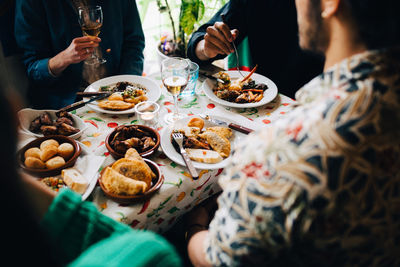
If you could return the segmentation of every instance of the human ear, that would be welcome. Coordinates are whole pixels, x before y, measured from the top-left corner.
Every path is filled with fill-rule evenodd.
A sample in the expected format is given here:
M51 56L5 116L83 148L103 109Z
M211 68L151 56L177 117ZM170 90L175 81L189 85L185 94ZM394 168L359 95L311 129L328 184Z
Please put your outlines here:
M321 13L321 17L325 19L328 18L329 18L336 14L339 8L339 3L340 5L341 0L321 0L321 8L322 12Z

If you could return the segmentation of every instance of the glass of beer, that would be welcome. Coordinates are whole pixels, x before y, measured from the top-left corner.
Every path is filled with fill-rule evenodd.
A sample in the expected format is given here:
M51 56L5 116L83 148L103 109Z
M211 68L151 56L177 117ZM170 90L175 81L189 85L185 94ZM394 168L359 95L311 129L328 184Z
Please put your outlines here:
M178 112L178 96L183 89L187 86L189 77L189 71L190 67L187 60L182 58L177 57L173 57L163 60L161 64L161 77L164 85L169 93L173 96L174 102L174 109L173 113L169 113L165 115L164 119L167 124L170 124L186 116Z
M101 28L103 23L103 14L101 6L82 6L78 8L79 22L84 36L89 36L98 37ZM92 65L95 64L101 64L106 62L106 59L100 58L93 52L90 58L86 59L84 63Z

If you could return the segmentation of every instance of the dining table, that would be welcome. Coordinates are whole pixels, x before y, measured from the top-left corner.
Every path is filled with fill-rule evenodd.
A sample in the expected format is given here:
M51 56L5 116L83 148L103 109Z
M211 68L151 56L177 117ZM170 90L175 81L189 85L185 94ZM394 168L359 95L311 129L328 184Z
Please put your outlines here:
M152 197L142 201L129 204L120 204L107 197L97 183L87 200L92 202L101 213L136 229L147 229L158 233L162 233L170 229L179 218L200 203L221 191L218 180L224 172L224 168L209 170L198 170L199 177L195 181L191 176L187 168L169 159L160 146L157 151L148 158L158 164L165 181L160 188ZM242 126L255 130L267 127L273 122L278 120L288 112L295 101L287 96L278 93L275 99L263 106L250 108L234 108L220 105L211 101L204 93L202 87L204 80L200 77L197 82L194 96L180 97L178 102L179 112L192 116L199 114L217 115L228 119ZM87 127L78 140L85 148L95 155L105 158L98 171L99 175L102 169L115 161L105 145L105 139L115 128L121 125L134 125L140 123L135 113L119 115L100 113L93 110L87 105L71 112L84 120ZM161 107L157 124L155 128L160 132L167 126L163 119L164 115L173 111L173 98L163 86L160 73L156 72L146 77L155 81L159 87L161 95L157 102ZM28 141L28 137L19 138L21 144Z

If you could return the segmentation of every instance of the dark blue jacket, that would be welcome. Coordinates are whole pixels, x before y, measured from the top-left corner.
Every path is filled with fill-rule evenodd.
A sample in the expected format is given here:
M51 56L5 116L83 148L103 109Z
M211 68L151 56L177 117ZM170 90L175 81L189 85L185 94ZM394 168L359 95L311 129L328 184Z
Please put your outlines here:
M277 84L279 92L290 97L294 97L294 93L310 80L322 72L324 60L322 56L312 54L301 50L299 46L296 8L294 0L230 0L225 6L220 9L210 21L200 27L192 36L188 44L188 56L192 61L200 62L195 53L195 48L198 42L204 38L205 32L207 27L212 25L217 21L222 21L220 14L226 14L227 23L230 28L239 30L239 35L235 43L238 44L247 36L249 41L250 51L253 64L258 64L257 72L271 79Z
M82 69L83 63L73 64L67 67L59 77L53 77L48 70L48 63L49 59L67 48L74 38L82 36L77 14L71 0L17 0L16 8L15 33L17 42L24 52L23 58L30 84L28 92L28 101L31 106L38 108L60 108L74 102L76 93L83 84L82 75ZM135 0L99 0L94 3L103 7L103 25L99 36L102 40L100 45L103 56L106 60L107 76L122 74L130 74L141 75L143 70L143 51L145 43L142 27ZM109 54L105 51L110 49Z

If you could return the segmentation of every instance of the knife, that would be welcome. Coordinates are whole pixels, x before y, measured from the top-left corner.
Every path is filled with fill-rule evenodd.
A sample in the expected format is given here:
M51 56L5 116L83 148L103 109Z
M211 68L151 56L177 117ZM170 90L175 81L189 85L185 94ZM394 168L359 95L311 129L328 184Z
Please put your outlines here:
M110 96L111 93L106 93L108 94L104 94L96 96L95 96L86 101L84 100L79 101L67 106L63 108L62 108L56 112L56 115L62 112L68 112L79 108L82 107L87 104L94 101L106 98L106 97Z
M217 125L224 126L226 126L234 130L241 132L245 134L248 134L254 131L254 130L241 126L237 124L232 123L228 123L224 121L213 118L212 118L208 115L200 114L199 116L204 119L209 121Z
M213 80L214 80L223 84L225 83L223 80L213 76L213 75L208 74L204 72L200 72L199 74L205 76L205 77L210 79Z
M100 95L109 94L109 92L77 92L76 94L77 96L86 97L96 96Z

